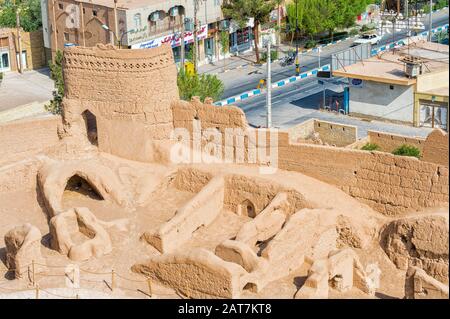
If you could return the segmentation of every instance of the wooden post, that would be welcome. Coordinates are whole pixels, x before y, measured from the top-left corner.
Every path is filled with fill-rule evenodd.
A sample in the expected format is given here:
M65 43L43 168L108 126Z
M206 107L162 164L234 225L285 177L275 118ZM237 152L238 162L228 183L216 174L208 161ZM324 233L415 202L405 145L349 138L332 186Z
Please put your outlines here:
M111 290L114 291L115 287L115 273L114 268L111 272Z
M39 285L36 285L35 292L35 299L39 299Z
M149 292L149 296L152 297L152 292L151 279L148 279L147 281Z

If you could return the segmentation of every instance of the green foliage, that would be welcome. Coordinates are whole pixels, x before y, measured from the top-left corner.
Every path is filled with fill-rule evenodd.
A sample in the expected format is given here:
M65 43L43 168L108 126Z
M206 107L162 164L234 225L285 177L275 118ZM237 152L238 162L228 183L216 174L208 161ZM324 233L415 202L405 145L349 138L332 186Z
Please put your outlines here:
M365 32L376 29L376 25L372 24L366 24L362 26L360 30L361 32Z
M184 100L190 101L193 96L199 96L201 101L204 101L206 97L211 97L215 101L220 99L224 91L224 86L220 79L216 75L208 74L190 74L181 70L178 75L177 81L180 97L183 101Z
M308 39L304 45L305 50L306 49L309 49L314 48L317 44L318 43L314 40L310 39L309 40Z
M367 143L360 149L362 150L371 151L375 151L380 149L380 148L377 144L368 142L369 143Z
M64 82L62 69L62 65L63 55L61 51L57 51L55 57L55 62L49 62L51 78L55 81L55 89L57 89L53 91L53 100L51 100L49 104L45 105L45 109L53 114L61 114L62 110L61 104L64 93Z
M402 156L408 156L420 158L421 154L419 149L417 147L405 144L403 144L392 152L392 154Z
M29 32L38 30L42 25L41 9L40 0L16 0L16 6L12 0L4 0L1 6L0 11L0 27L7 27L12 28L16 27L16 10L19 10L20 24L24 31Z
M287 14L290 27L289 29L291 33L295 33L296 18L298 18L299 35L296 36L311 37L322 32L328 32L331 39L336 29L348 28L354 25L357 16L365 11L368 4L373 3L373 0L294 0L287 5ZM298 1L298 9L296 9L296 1Z
M233 19L242 28L245 26L249 18L253 18L254 20L253 34L255 38L255 44L256 62L260 64L259 47L258 49L259 37L259 26L269 20L270 12L276 7L276 1L270 0L224 0L222 6L222 10L225 17Z
M226 31L221 31L220 33L220 37L221 51L224 56L228 51L229 45L229 33Z
M278 59L278 51L276 50L271 50L271 60L272 62ZM268 61L267 60L267 52L263 52L261 57L261 61L264 62Z

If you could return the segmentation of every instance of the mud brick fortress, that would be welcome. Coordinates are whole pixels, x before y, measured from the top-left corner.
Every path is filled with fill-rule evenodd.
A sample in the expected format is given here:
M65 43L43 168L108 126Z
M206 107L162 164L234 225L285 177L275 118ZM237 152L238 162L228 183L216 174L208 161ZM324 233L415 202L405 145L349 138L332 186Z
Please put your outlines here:
M12 122L0 126L0 274L0 294L15 294L39 287L45 291L68 295L64 280L55 275L70 266L79 268L77 296L146 297L138 291L151 289L152 298L272 298L276 297L293 298L448 298L448 135L438 129L421 142L422 159L397 156L388 153L303 143L292 132L250 128L242 110L234 106L216 107L209 98L203 103L196 98L189 102L180 100L177 85L177 73L170 47L136 50L120 50L111 46L98 46L93 48L73 47L64 49L63 70L66 89L61 117ZM179 154L188 154L188 161L173 161Z

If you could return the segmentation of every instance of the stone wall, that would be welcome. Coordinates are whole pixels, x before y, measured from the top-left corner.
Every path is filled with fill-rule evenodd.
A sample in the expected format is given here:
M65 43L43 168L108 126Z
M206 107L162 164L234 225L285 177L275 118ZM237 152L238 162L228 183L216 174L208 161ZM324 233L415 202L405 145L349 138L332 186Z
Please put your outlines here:
M58 116L42 119L22 120L0 124L0 165L3 164L14 161L19 161L28 157L33 154L41 153L44 150L57 144L59 140L57 133L57 127L61 120L62 119Z

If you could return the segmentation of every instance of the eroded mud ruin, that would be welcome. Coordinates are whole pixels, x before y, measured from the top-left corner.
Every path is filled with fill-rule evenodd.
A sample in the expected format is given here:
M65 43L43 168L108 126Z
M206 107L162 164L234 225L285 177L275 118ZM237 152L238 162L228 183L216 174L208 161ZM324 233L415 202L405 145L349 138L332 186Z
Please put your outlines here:
M443 298L448 298L448 164L394 155L298 142L286 131L280 131L263 146L259 142L271 132L249 127L243 111L233 106L218 107L194 98L190 103L179 99L175 66L170 47L142 50L119 50L107 45L93 48L65 48L63 69L66 88L62 117L16 122L0 126L0 258L1 287L15 291L30 289L38 283L41 289L64 287L64 279L54 275L66 271L69 265L79 267L80 287L91 292L91 296L144 297L150 283L152 298ZM448 134L438 131L428 143L431 153L443 145L433 140L448 142ZM205 160L189 163L173 163L174 151ZM234 129L236 144L224 138L228 129ZM180 136L172 132L188 132L188 141L180 146ZM226 154L232 154L232 160L224 164L214 160ZM198 126L211 132L196 139ZM277 169L270 173L261 173L275 164Z

